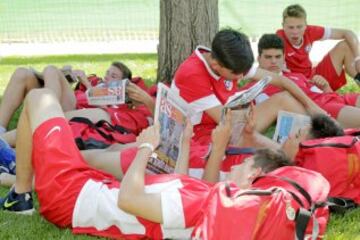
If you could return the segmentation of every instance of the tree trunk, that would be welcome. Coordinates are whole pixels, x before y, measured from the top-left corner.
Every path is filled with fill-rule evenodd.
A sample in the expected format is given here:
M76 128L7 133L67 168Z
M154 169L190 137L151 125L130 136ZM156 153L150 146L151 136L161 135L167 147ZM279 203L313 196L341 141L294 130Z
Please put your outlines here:
M178 66L190 55L197 45L202 45L210 47L211 42L218 29L219 24L218 11L218 0L160 0L160 31L158 53L158 64L157 81L171 83L175 72Z

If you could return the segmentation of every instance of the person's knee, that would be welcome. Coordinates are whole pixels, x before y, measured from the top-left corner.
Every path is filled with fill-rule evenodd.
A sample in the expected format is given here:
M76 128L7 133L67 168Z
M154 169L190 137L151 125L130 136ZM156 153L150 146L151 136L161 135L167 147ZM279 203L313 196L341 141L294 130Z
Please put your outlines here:
M52 75L61 73L60 72L60 71L56 66L52 65L49 65L45 67L43 71L43 74L46 75L50 74Z
M16 81L22 82L23 84L24 80L25 79L26 79L30 77L33 77L34 75L28 68L20 67L16 69L13 75L13 79Z
M24 102L26 106L27 105L30 104L32 105L37 104L44 101L49 101L49 99L54 98L56 99L56 97L54 93L51 89L41 88L43 89L34 89L29 92L26 97Z
M341 41L335 45L335 49L336 49L343 53L351 52L351 48L350 47L346 41Z

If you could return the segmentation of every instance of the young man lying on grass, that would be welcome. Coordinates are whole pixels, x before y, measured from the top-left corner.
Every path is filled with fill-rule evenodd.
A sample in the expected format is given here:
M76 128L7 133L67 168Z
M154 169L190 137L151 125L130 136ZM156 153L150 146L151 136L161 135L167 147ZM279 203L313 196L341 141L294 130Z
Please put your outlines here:
M112 176L103 172L90 167L84 160L76 146L69 126L56 96L50 89L32 90L27 96L18 126L17 145L17 173L15 187L0 202L2 209L22 213L30 213L34 211L32 200L32 179L35 174L35 190L38 195L41 216L60 227L71 227L75 233L84 233L101 236L114 237L138 237L145 236L156 239L169 238L190 238L191 228L202 214L201 210L211 188L212 184L183 175L171 174L145 176L145 170L147 161L160 142L159 126L157 125L148 128L138 137L139 147L135 158L125 175L121 184ZM232 176L244 176L240 179L233 179L244 188L250 186L251 179L281 166L290 165L289 161L281 151L261 150L242 165L234 168ZM224 124L220 124L217 132L213 138L213 144L219 147L213 148L212 157L222 159L231 131L229 116ZM181 172L186 172L188 160L184 154L180 168ZM191 134L188 128L186 135L189 142Z
M139 86L131 82L126 89L129 97L136 107L134 108L129 108L124 104L116 107L111 106L84 108L79 109L79 101L84 99L79 99L61 70L54 66L49 65L43 70L41 79L40 81L31 70L24 68L18 68L13 74L5 90L0 106L0 134L11 146L15 146L16 131L6 132L7 126L12 116L18 107L22 104L25 97L28 92L33 89L45 87L53 90L59 98L59 102L68 119L75 117L84 117L95 123L101 120L105 120L115 125L121 125L123 120L119 117L119 113L124 114L127 112L136 112L137 119L135 127L138 133L145 127L149 126L148 118L151 118L154 106L154 102L151 96L143 89ZM103 80L102 85L106 84L113 81L117 81L125 79L131 79L132 74L129 68L124 64L120 62L114 62L109 67ZM73 74L77 75L81 83L88 88L92 87L84 72L80 70L74 70Z

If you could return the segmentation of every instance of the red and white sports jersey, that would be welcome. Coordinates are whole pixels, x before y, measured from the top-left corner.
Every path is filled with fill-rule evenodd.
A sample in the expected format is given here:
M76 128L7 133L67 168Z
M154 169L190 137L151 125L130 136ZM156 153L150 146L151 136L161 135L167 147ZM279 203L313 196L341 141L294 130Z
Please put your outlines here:
M277 35L282 38L284 42L285 52L285 58L286 66L291 72L300 73L304 74L308 79L313 75L312 68L312 64L310 60L309 55L313 42L319 40L324 40L329 39L331 33L331 29L318 26L314 26L308 25L304 33L302 44L299 46L295 46L290 43L285 34L283 29L277 31Z
M202 181L183 175L170 174L172 175L152 175L146 177L146 192L151 193L161 193L161 203L163 220L163 224L156 223L134 216L123 211L117 207L117 201L119 189L119 184L98 182L89 179L82 189L77 199L74 210L72 223L74 233L81 233L114 238L124 237L129 238L133 238L146 236L152 239L177 238L185 239L190 238L192 228L202 213L202 207L210 190L211 185Z
M228 98L238 91L237 80L227 80L213 72L202 54L206 52L211 52L211 50L202 46L198 46L192 55L183 62L179 67L176 72L171 86L175 91L179 92L180 96L187 101L194 110L198 113L195 122L198 123L194 128L194 139L198 140L201 136L210 136L212 129L218 124L203 111L225 104ZM256 69L257 68L252 68L249 72L247 76L251 76ZM202 143L208 143L209 138L204 138L207 140Z

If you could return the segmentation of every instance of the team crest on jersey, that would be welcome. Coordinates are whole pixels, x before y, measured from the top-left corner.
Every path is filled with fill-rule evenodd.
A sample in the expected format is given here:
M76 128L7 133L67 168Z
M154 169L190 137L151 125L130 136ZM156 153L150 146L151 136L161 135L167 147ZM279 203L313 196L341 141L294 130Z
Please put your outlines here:
M305 50L308 54L310 52L311 48L311 44L307 44L309 45L305 46Z
M226 90L230 91L231 89L232 91L233 85L233 81L231 80L224 80L224 82Z

